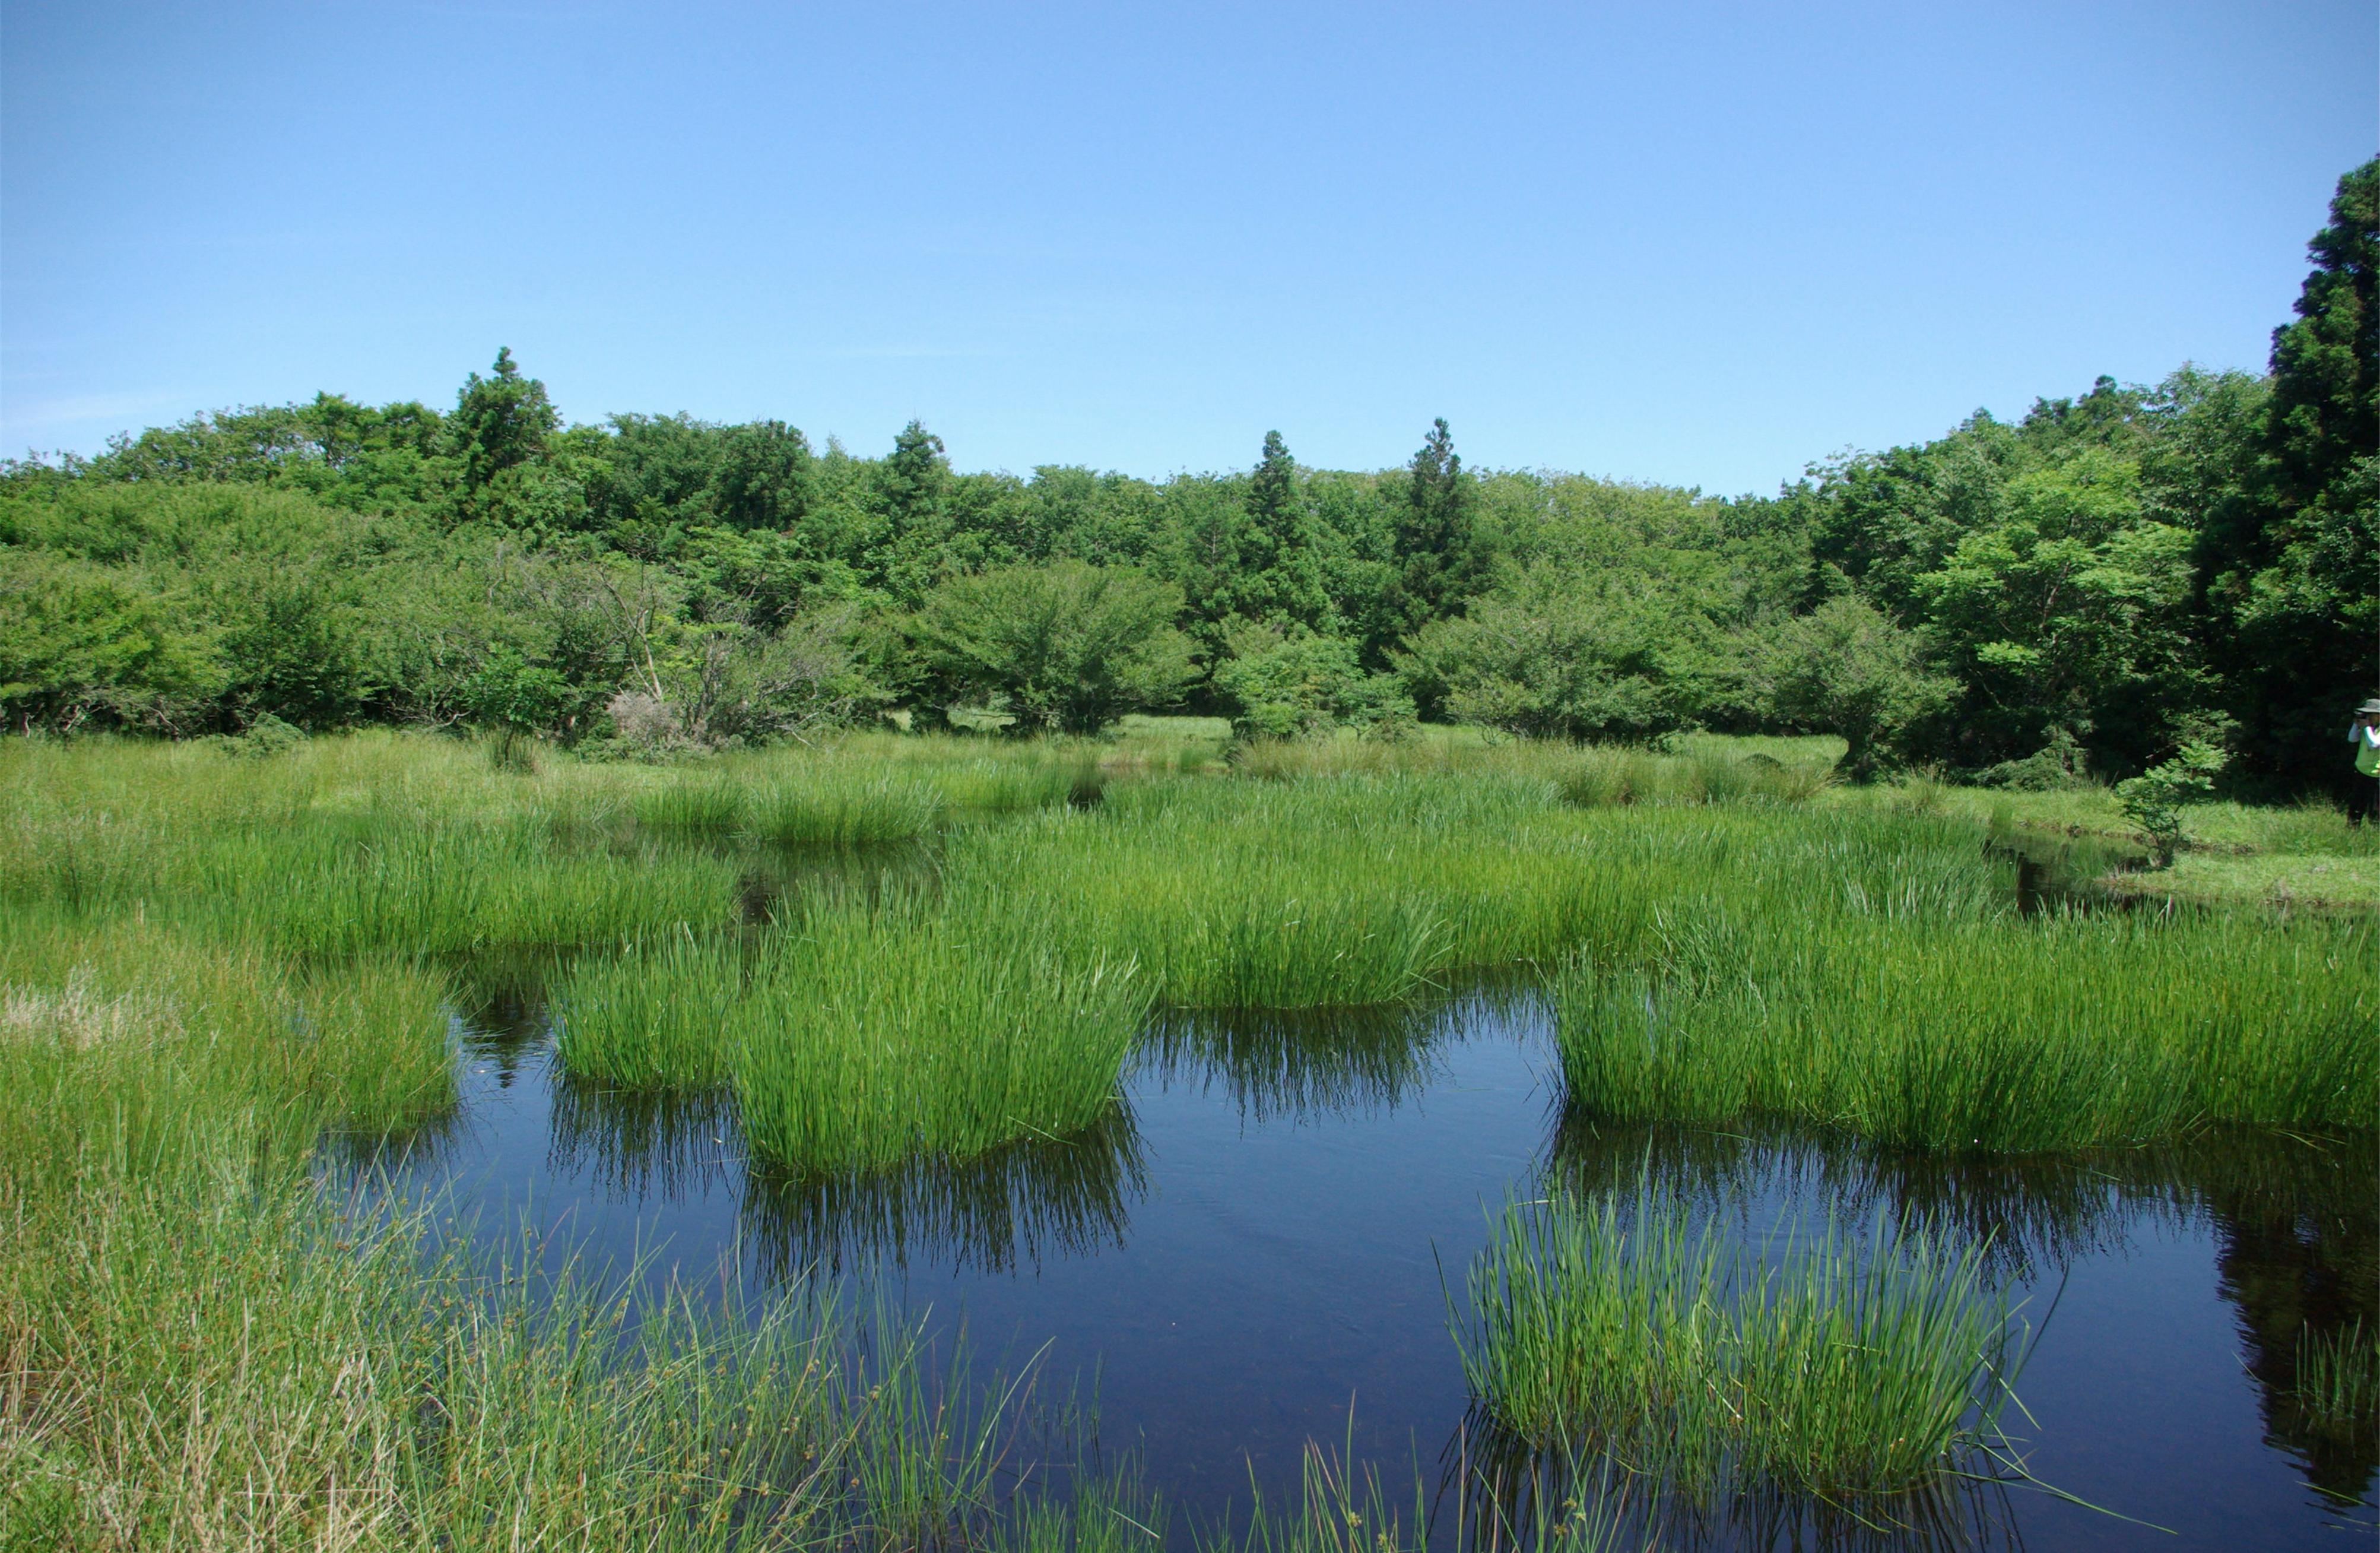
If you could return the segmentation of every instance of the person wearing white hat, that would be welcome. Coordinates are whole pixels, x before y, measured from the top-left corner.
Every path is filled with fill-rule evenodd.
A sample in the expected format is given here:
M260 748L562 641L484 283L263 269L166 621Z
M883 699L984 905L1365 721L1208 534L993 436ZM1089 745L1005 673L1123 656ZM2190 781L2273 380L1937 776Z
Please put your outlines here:
M2355 769L2366 776L2380 780L2380 698L2365 700L2359 710L2347 736L2355 746ZM2380 782L2375 782L2375 787L2358 807L2371 814L2380 815Z

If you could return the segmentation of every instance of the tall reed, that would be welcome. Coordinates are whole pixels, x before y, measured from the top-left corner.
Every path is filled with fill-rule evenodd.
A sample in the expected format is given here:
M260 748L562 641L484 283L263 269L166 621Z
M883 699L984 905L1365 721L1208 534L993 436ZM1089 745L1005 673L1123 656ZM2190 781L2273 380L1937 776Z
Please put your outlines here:
M1897 1231L1882 1219L1864 1238L1833 1224L1778 1255L1738 1266L1716 1230L1647 1192L1624 1207L1616 1198L1591 1204L1560 1195L1538 1204L1507 1206L1468 1277L1471 1325L1457 1331L1474 1396L1499 1425L1537 1448L1592 1449L1691 1497L1769 1482L1825 1495L1904 1490L1957 1463L1962 1452L1987 1438L2008 1397L2008 1312L1983 1286L1975 1249L1953 1249L1922 1226Z
M558 1015L556 1052L571 1075L626 1090L711 1089L726 1084L736 1021L746 996L746 957L735 939L679 932L654 941L629 944L614 954L581 956L552 993Z
M1130 962L1065 954L1034 921L987 912L962 916L898 898L872 903L822 902L776 940L738 1013L730 1072L753 1152L780 1165L808 1171L884 1168L917 1153L968 1157L1016 1137L1065 1135L1092 1125L1112 1103L1121 1070L1148 1006L1148 987Z
M2220 1122L2330 1130L2369 1128L2380 1111L2380 1005L2364 973L2380 946L2369 923L2327 921L2278 925L2233 916L2066 916L2032 919L1796 922L1708 911L1650 966L1581 966L1559 989L1559 1041L1570 1092L1588 1111L1619 1119L1721 1122L1762 1111L1846 1129L1897 1146L1946 1150L2019 1151L2140 1142Z

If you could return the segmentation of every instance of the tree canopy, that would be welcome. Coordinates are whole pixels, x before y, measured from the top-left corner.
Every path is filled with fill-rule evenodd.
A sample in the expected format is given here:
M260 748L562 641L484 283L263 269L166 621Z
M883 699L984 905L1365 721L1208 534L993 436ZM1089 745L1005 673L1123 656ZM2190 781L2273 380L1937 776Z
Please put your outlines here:
M2155 385L2098 381L2006 422L1980 410L1937 440L1820 462L1774 496L1733 498L1550 472L1468 467L1441 418L1403 467L1348 472L1301 467L1274 430L1249 468L1149 480L1079 467L962 473L920 421L868 457L772 419L723 426L680 415L626 415L568 428L509 349L463 382L451 410L342 398L220 410L113 440L104 453L0 465L0 708L17 729L115 726L177 735L242 729L267 716L309 729L377 722L483 723L562 738L684 746L771 738L883 710L1000 705L1025 729L1087 730L1124 711L1181 705L1276 734L1455 718L1541 735L1653 740L1684 729L1840 732L1862 773L1913 761L1963 772L2138 772L2186 747L2225 749L2231 779L2277 790L2348 789L2338 733L2380 676L2380 161L2348 173L2309 248L2310 273L2262 377L2182 367Z

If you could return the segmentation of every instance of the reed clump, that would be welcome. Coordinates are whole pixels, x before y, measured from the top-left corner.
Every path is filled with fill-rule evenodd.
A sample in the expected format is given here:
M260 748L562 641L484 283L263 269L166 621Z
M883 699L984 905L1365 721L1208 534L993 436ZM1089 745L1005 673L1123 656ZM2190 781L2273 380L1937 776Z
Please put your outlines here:
M990 904L971 913L912 892L865 898L816 890L788 905L778 926L748 950L733 940L680 937L581 962L558 989L561 1058L573 1075L632 1090L732 1089L751 1152L779 1169L810 1172L886 1169L919 1156L967 1159L1015 1139L1079 1134L1109 1111L1150 999L1131 962L1069 954L1037 923Z
M1069 954L1031 918L939 911L923 902L895 898L873 903L828 902L807 913L771 945L736 1016L729 1069L748 1142L757 1156L800 1171L882 1169L920 1154L969 1158L1014 1138L1077 1134L1112 1107L1121 1072L1149 1006L1148 988L1130 961Z
M1801 916L1812 911L1967 916L2006 910L2008 868L1983 856L1968 828L1847 812L1719 808L1565 809L1540 776L1471 777L1343 777L1280 783L1172 783L1118 789L1094 821L1068 815L952 838L942 875L949 897L1028 903L1069 941L1136 961L1166 1003L1187 1007L1295 1009L1384 1003L1410 996L1463 967L1552 963L1582 947L1601 963L1632 963L1656 951L1658 923L1683 904L1716 896Z
M2277 925L2237 916L2113 914L2041 917L1786 919L1714 909L1673 926L1657 955L1628 965L1581 964L1557 988L1560 1049L1571 1096L1589 1112L1622 1121L1724 1122L1762 1113L1851 1131L1893 1146L1945 1151L2021 1152L2144 1142L2224 1122L2336 1131L2369 1128L2380 1110L2380 1053L2371 1037L2380 1009L2364 973L2380 946L2369 923L2325 919Z
M2295 1353L2295 1377L2289 1394L2305 1416L2317 1424L2362 1430L2367 1441L2380 1418L2380 1329L2369 1328L2359 1318L2325 1331L2309 1328L2301 1336Z
M1597 1451L1689 1498L1769 1485L1835 1497L1896 1493L1924 1485L1994 1438L1996 1419L2010 1397L2010 1323L2005 1305L1984 1287L1976 1250L1953 1248L1922 1225L1900 1228L1882 1219L1864 1236L1834 1225L1748 1263L1730 1257L1728 1241L1672 1203L1641 1192L1632 1203L1563 1196L1505 1208L1468 1277L1470 1326L1457 1332L1474 1397L1494 1423L1533 1448Z
M727 1083L734 1026L747 995L746 956L736 940L723 935L697 936L681 932L652 941L625 945L616 954L581 956L554 990L557 1053L570 1074L623 1091L710 1090Z

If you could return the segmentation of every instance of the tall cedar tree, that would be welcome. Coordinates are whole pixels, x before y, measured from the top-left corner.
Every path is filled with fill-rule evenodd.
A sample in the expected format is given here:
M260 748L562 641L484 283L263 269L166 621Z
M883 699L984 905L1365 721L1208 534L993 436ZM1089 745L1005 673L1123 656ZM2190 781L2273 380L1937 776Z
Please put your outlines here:
M1407 504L1399 514L1394 537L1400 630L1411 631L1432 620L1461 613L1462 603L1484 581L1484 562L1476 538L1475 491L1454 449L1447 420L1440 417L1411 462Z
M942 440L913 419L897 436L892 453L878 468L877 491L890 527L889 544L876 560L881 583L898 601L912 605L949 570L948 549L952 477Z
M2247 768L2294 788L2313 783L2352 797L2359 782L2345 756L2342 734L2353 708L2380 680L2380 158L2346 174L2338 186L2327 225L2308 244L2313 267L2295 305L2296 320L2274 332L2270 411L2265 438L2266 488L2261 499L2211 518L2200 552L2215 659L2230 689L2228 710L2240 721L2240 746Z
M1251 476L1245 504L1247 523L1239 539L1240 573L1232 588L1234 612L1253 620L1288 621L1311 627L1318 624L1328 604L1312 549L1312 538L1293 461L1279 431L1267 432L1258 464Z
M501 473L539 458L561 424L541 381L523 377L508 347L502 347L495 359L491 379L470 374L460 391L456 409L445 425L459 458L466 502L476 502Z

